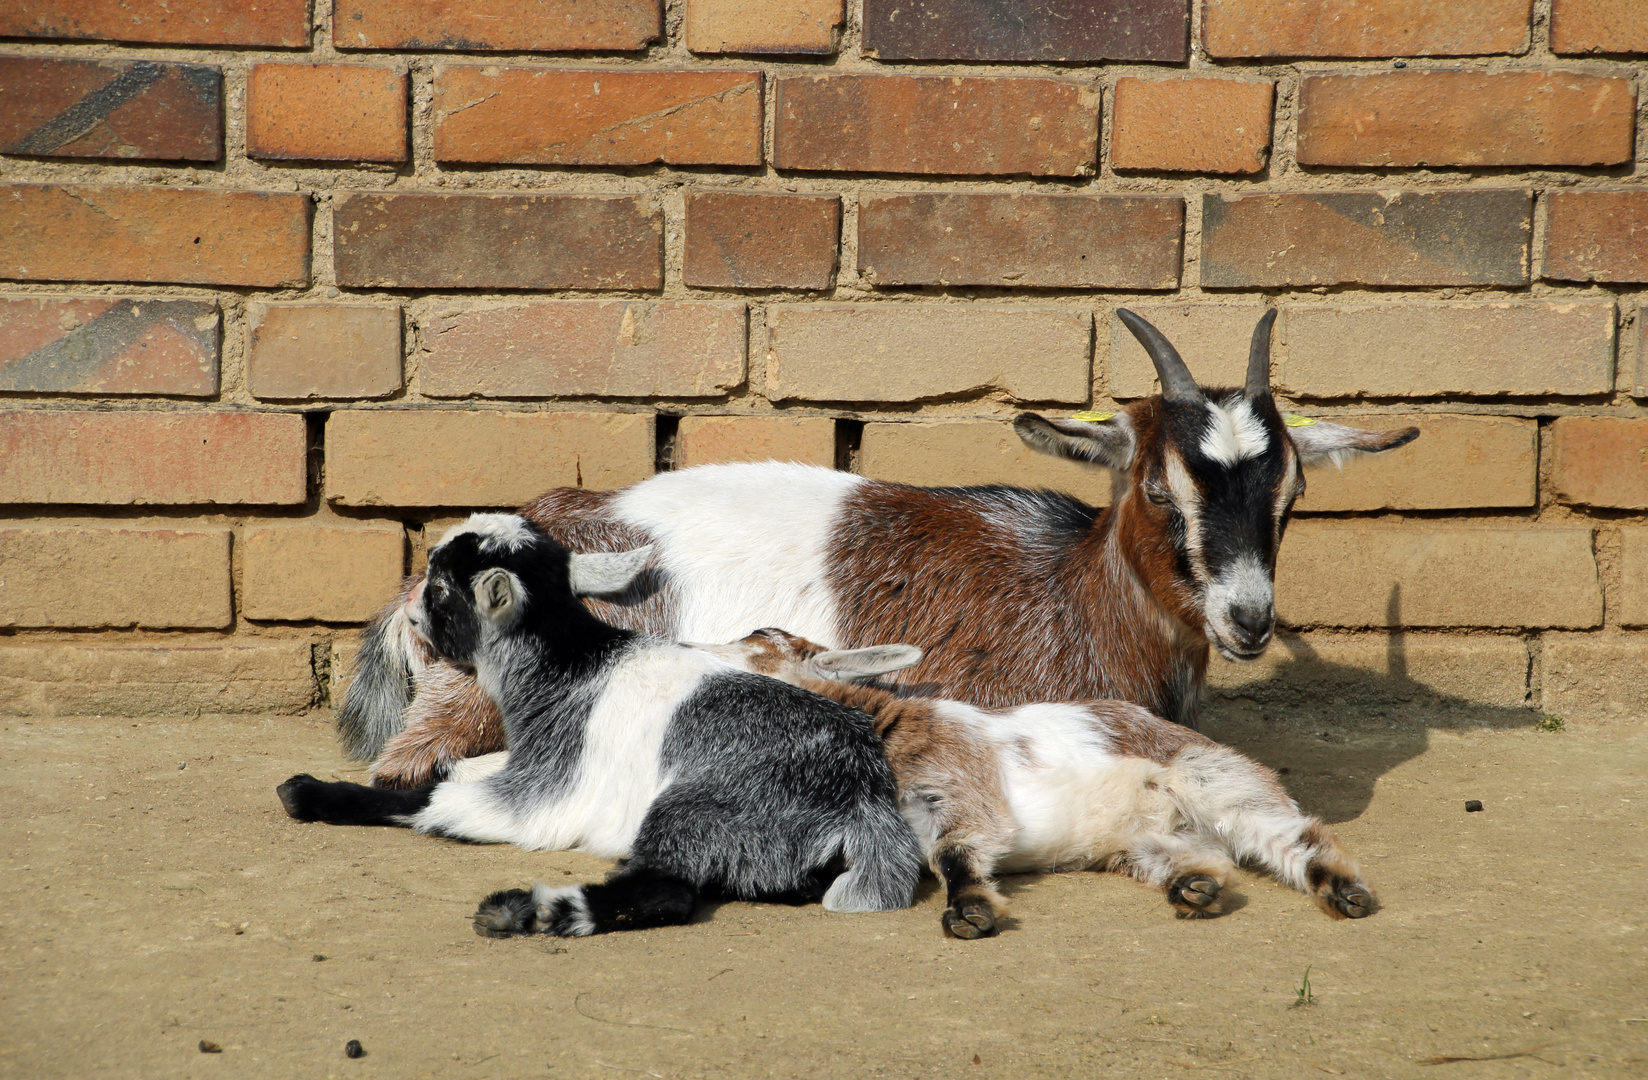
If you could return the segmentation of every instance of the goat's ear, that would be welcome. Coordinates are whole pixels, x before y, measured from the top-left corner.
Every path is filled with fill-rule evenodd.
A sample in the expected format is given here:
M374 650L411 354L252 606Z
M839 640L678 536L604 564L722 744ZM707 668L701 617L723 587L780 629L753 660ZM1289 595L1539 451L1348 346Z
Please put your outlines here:
M625 552L571 554L569 561L569 582L574 596L599 596L623 593L645 569L653 551L652 545L648 545Z
M485 620L496 621L508 615L517 603L519 585L514 575L503 568L493 568L480 575L475 581L474 592L478 612Z
M1303 466L1315 466L1330 463L1341 467L1348 461L1363 454L1379 453L1406 445L1421 436L1420 428L1412 427L1383 431L1366 430L1289 414L1285 422Z
M1131 422L1125 412L1112 414L1089 414L1097 419L1048 419L1034 413L1021 413L1013 422L1014 430L1025 444L1037 452L1080 462L1094 463L1122 472L1131 470L1135 452L1135 436Z
M848 650L834 650L822 652L808 661L809 673L828 680L848 680L869 677L903 669L919 663L923 655L922 650L914 646L903 644L888 644Z

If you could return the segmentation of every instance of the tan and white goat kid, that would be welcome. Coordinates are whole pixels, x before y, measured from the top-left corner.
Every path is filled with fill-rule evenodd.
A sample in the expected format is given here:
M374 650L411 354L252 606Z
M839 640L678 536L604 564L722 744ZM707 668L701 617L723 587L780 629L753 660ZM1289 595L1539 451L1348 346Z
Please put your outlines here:
M1184 917L1220 913L1221 893L1235 864L1248 864L1309 895L1335 919L1372 915L1376 903L1357 866L1318 819L1302 813L1270 769L1185 727L1165 721L1138 705L1112 700L1033 704L990 710L951 700L901 697L887 689L848 681L904 668L919 661L921 651L905 644L831 651L779 629L764 629L730 645L698 645L739 667L772 676L866 712L872 717L897 782L901 810L923 844L930 865L947 887L944 929L961 938L992 935L1005 906L992 881L997 873L1110 869L1164 890L1170 904Z

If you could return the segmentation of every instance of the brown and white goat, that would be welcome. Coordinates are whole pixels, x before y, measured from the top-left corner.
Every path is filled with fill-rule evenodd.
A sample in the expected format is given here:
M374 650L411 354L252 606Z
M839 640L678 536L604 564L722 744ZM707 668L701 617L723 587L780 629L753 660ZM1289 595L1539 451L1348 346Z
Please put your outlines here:
M1175 722L1194 728L1210 645L1234 661L1256 658L1272 639L1275 558L1294 500L1305 490L1301 467L1391 449L1415 439L1419 431L1370 432L1325 422L1286 427L1268 388L1271 311L1254 330L1245 388L1204 391L1160 332L1129 311L1118 313L1152 357L1164 391L1106 418L1052 419L1025 412L1013 422L1019 437L1036 450L1114 470L1113 505L1103 511L1056 492L1010 487L918 488L820 468L776 462L706 466L661 474L619 492L554 489L520 511L572 550L606 552L653 546L653 572L638 589L590 605L605 622L678 640L727 641L775 624L836 648L905 640L925 651L923 662L896 678L914 691L996 707L1071 697L1133 701ZM367 628L339 723L345 746L358 759L379 756L373 775L379 783L417 785L454 760L500 748L495 712L466 673L433 668L404 621L405 592Z
M1309 896L1331 917L1356 919L1373 913L1375 902L1357 867L1318 819L1302 814L1271 770L1185 727L1164 721L1137 705L1111 700L1030 704L995 710L942 699L901 697L884 688L839 680L878 675L918 661L919 650L900 645L834 651L770 627L729 645L697 645L744 669L772 676L865 712L872 718L897 782L900 806L948 893L942 924L953 936L975 938L992 934L1005 908L992 880L997 873L1098 869L1118 871L1160 889L1181 916L1219 914L1222 893L1234 864L1250 863Z

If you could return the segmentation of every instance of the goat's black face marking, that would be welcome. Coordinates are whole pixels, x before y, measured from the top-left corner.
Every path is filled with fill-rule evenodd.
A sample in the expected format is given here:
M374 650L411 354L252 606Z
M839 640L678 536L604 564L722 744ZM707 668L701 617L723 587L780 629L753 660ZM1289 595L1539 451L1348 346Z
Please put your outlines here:
M568 554L564 547L523 521L522 533L508 542L482 532L464 532L450 538L431 551L422 609L424 629L433 648L449 660L472 668L484 638L483 617L477 606L476 586L490 569L508 570L525 588L513 601L524 608L532 604L534 596L568 595Z

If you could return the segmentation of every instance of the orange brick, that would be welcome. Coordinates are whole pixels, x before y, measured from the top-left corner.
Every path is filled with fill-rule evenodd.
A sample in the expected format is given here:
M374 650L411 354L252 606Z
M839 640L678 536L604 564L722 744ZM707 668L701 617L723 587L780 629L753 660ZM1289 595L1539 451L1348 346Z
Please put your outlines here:
M0 627L83 627L226 628L232 623L229 530L113 529L78 526L66 528L25 527L0 529Z
M1642 672L1648 669L1648 634L1543 634L1540 659L1542 711L1562 719L1572 729L1619 726L1640 731L1644 717L1648 715L1648 680L1642 679Z
M248 308L248 386L254 396L264 400L357 399L389 396L403 387L400 305L253 302Z
M0 413L0 503L183 505L208 504L302 504L306 496L306 438L304 417L296 414L203 412L107 412L15 410Z
M356 65L256 64L250 68L247 85L247 155L254 158L324 161L402 162L408 151L406 119L407 76L390 70Z
M1631 417L1565 416L1557 418L1549 428L1553 459L1551 478L1559 498L1564 502L1595 506L1634 509L1648 508L1648 419Z
M836 50L836 32L843 20L843 0L686 0L684 27L687 48L694 53L781 54L830 54Z
M0 187L0 278L23 280L165 282L277 287L308 285L311 200L299 193L232 192L108 186L13 185Z
M1554 192L1544 197L1548 214L1541 276L1555 280L1617 282L1648 282L1648 190Z
M726 462L776 460L835 467L835 421L828 417L795 417L778 414L749 416L686 416L681 419L677 435L677 459L680 467Z
M332 527L306 524L280 524L246 529L242 543L241 614L254 620L365 622L399 586L404 567L405 537L400 525Z
M252 46L306 48L310 45L309 0L70 0L26 0L0 5L0 36L168 44Z
M141 394L210 397L218 393L220 312L215 301L151 297L35 295L0 297L0 389L38 393Z
M1415 166L1606 165L1631 161L1635 123L1635 97L1628 79L1564 72L1403 71L1363 75L1306 76L1299 91L1297 159L1304 165L1395 167Z
M1119 78L1116 83L1109 159L1115 169L1238 174L1258 172L1264 167L1271 139L1274 92L1273 82L1215 78L1186 77L1163 79Z
M1625 626L1648 626L1648 527L1628 526L1620 529L1620 586L1618 595L1610 598L1610 609Z
M761 73L742 71L667 72L605 69L580 71L447 65L436 69L434 154L440 162L588 165L632 165L659 162L692 165L756 165L762 162Z
M339 49L384 49L494 51L637 51L658 38L661 26L661 0L463 0L333 0L333 41Z
M838 195L793 195L723 191L689 192L685 197L684 281L690 286L720 288L774 288L827 289L834 283L842 213Z
M1216 57L1373 57L1466 55L1521 52L1528 44L1532 0L1254 0L1203 0L1203 41L1209 54Z
M1648 8L1639 0L1553 0L1551 12L1551 46L1553 51L1562 54L1596 53L1601 54L1648 53Z

